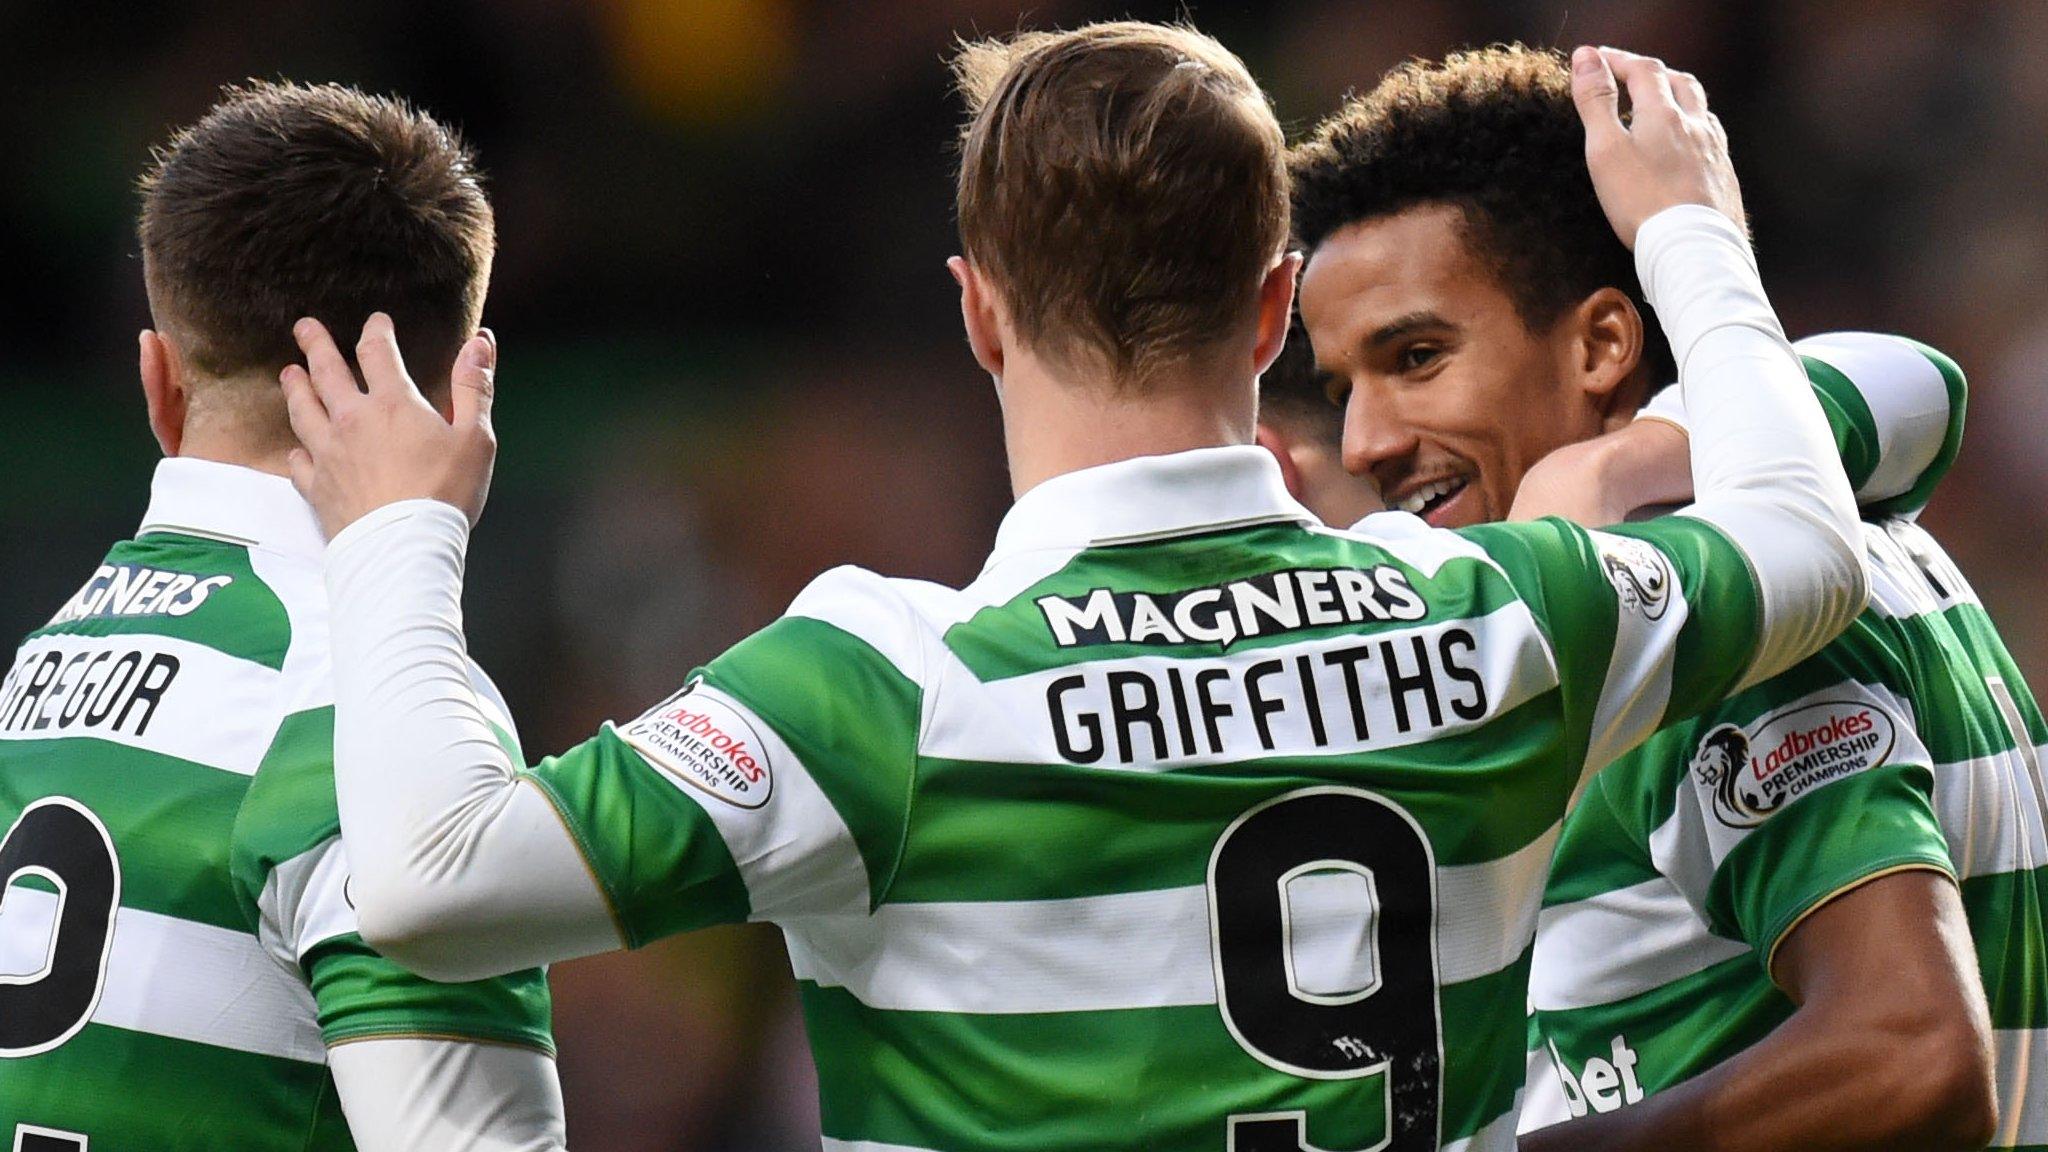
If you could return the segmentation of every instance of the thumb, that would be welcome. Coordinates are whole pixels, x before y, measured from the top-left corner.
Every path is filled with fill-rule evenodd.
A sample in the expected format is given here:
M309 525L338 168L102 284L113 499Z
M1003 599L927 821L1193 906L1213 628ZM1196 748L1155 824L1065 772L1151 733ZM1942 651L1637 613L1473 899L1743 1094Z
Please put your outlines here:
M305 448L294 448L288 454L287 463L291 481L301 496L311 502L315 480L315 470L313 458Z
M480 333L469 340L460 353L451 375L451 404L453 423L458 427L472 424L488 426L494 398L496 350L495 341Z
M1586 131L1589 149L1626 133L1619 115L1618 89L1612 70L1601 52L1592 47L1582 46L1574 51L1572 58L1571 87L1574 101Z

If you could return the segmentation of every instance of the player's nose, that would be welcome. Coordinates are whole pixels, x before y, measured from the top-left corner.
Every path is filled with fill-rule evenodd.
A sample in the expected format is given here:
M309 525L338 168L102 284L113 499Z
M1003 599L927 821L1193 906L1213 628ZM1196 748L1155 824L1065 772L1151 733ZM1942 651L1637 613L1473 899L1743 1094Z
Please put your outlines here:
M1385 489L1390 466L1413 456L1418 446L1417 432L1398 418L1381 389L1368 382L1354 383L1346 405L1342 444L1342 460L1347 473L1376 480Z

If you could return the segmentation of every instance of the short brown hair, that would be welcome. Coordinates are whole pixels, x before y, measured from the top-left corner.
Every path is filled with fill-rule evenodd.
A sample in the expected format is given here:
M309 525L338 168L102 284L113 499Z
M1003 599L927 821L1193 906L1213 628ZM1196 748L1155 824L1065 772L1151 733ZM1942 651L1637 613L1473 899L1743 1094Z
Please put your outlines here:
M965 254L1001 291L1020 336L1056 362L1100 364L1122 385L1140 386L1198 356L1249 320L1262 279L1289 233L1284 138L1269 103L1242 62L1214 40L1186 26L1115 22L964 44L953 66L970 115L962 130L957 192L958 223Z
M152 308L198 370L216 376L279 371L300 356L290 328L303 315L320 319L346 349L371 311L392 315L403 352L423 384L444 380L480 316L495 245L493 215L470 152L455 132L400 99L367 95L348 86L253 82L232 88L202 118L157 149L143 179L139 232Z
M1463 212L1465 242L1481 264L1491 270L1530 330L1545 331L1565 312L1604 286L1627 293L1645 318L1645 359L1652 389L1676 377L1669 347L1640 290L1632 256L1613 231L1599 204L1586 164L1584 130L1571 96L1569 65L1557 52L1513 44L1451 54L1440 62L1413 61L1392 70L1368 93L1350 99L1291 153L1295 232L1310 250L1347 224L1387 217L1421 205L1453 204Z

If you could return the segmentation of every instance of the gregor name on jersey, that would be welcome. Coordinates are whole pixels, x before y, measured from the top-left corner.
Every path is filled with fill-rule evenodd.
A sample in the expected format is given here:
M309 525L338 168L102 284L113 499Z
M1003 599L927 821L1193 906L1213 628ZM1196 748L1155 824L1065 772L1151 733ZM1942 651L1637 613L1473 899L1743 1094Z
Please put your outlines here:
M145 734L162 698L176 679L182 664L174 654L131 647L122 652L105 646L64 647L60 641L24 647L0 687L0 734L31 733L59 735L75 727L94 729L104 726L139 736Z

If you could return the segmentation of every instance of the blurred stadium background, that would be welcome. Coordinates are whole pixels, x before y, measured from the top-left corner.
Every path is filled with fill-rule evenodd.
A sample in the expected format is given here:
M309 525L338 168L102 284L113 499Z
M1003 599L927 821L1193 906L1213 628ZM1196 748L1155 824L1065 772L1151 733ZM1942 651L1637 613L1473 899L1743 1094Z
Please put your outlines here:
M1007 500L994 398L965 351L944 258L953 251L948 150L955 116L942 58L954 36L1117 16L1191 17L1246 56L1296 129L1400 59L1498 40L1611 43L1657 54L1699 74L1731 131L1768 285L1794 334L1840 327L1894 329L1948 349L1973 377L1965 457L1926 517L1975 580L2027 668L2048 678L2042 415L2048 391L2048 7L2036 0L1310 0L1269 5L907 0L230 0L144 4L0 0L0 633L11 639L46 618L140 514L154 454L135 383L134 332L148 322L132 228L133 180L154 141L202 112L220 84L251 76L340 81L406 94L465 129L489 171L502 243L487 318L502 340L500 481L475 549L469 604L475 650L512 699L531 755L553 752L667 694L696 662L769 620L814 573L841 561L954 582L972 576ZM811 1077L778 936L759 929L719 932L556 969L557 1019L575 1144L615 1151L816 1147Z

